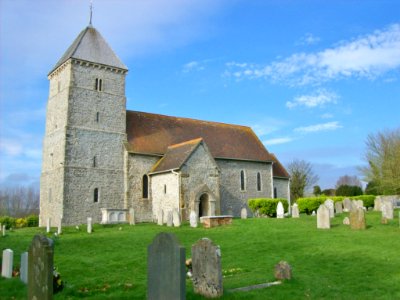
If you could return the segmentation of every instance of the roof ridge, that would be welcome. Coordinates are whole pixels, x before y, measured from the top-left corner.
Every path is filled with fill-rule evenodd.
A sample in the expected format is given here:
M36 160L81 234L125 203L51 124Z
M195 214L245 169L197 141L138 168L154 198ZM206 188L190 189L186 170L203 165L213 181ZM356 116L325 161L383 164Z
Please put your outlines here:
M168 149L172 149L180 147L186 145L193 144L197 144L201 142L202 140L203 142L203 138L199 137L199 138L192 139L190 140L175 144L168 146Z

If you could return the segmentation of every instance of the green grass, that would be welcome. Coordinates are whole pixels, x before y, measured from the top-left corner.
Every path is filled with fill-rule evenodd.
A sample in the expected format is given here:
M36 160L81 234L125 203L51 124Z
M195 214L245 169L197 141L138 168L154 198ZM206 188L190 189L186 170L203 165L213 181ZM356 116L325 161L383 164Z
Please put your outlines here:
M208 237L221 247L222 257L222 267L228 274L223 281L225 290L223 299L400 299L400 230L398 220L393 220L387 225L380 224L380 214L375 212L367 212L368 229L363 231L354 231L341 223L346 214L333 218L331 230L316 230L316 217L301 215L301 219L235 219L232 225L209 229L191 228L186 224L180 228L161 227L153 224L125 225L107 226L95 225L93 234L87 234L83 225L80 232L73 227L64 228L62 236L55 241L55 249L54 262L66 283L65 290L55 295L54 299L146 299L147 263L147 247L158 232L173 232L186 248L186 256L190 257L191 245L201 238ZM43 228L25 228L9 232L6 237L0 238L0 250L11 248L14 252L14 265L19 265L20 254L27 250L34 234L45 232ZM281 260L287 260L293 269L293 279L280 285L254 291L230 293L230 289L251 285L274 281L273 268ZM27 288L16 278L8 279L0 278L0 299L26 299ZM204 299L194 294L190 280L187 280L187 299ZM239 268L232 272L228 270Z

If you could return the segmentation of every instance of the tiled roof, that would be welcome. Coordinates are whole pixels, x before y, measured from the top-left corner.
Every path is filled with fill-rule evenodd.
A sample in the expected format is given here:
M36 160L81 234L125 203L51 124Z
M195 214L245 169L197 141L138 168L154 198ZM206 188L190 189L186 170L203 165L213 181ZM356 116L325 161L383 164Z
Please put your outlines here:
M88 26L81 32L54 67L49 73L50 74L61 65L70 58L73 58L86 61L114 67L125 70L129 70L128 69L117 56L98 31L94 27Z
M162 172L167 170L176 169L180 169L182 165L186 162L189 157L202 141L202 138L192 140L174 145L168 147L167 151L165 154L152 169L151 172Z
M282 177L289 178L290 176L286 170L276 157L274 154L270 153L270 154L273 158L273 176L276 177Z
M197 120L185 118L173 117L148 113L132 111L127 111L127 135L130 151L139 153L154 154L166 154L168 146L181 143L198 138L202 138L208 147L211 154L214 158L221 158L256 161L272 161L273 157L268 152L250 127Z

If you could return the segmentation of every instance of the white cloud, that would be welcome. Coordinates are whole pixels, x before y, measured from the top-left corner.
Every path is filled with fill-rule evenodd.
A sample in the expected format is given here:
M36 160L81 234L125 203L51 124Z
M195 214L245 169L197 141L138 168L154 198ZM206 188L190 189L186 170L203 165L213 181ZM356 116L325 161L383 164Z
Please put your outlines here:
M316 132L323 131L329 131L336 130L343 127L336 121L332 122L325 123L308 126L295 128L294 130L295 132L306 133Z
M269 134L278 130L285 126L286 126L286 122L280 119L269 117L270 118L265 118L259 121L255 124L251 125L251 127L257 135L258 136L263 136Z
M320 118L325 119L330 119L334 117L333 114L327 113L324 114L320 116L322 117Z
M1 140L0 147L0 151L4 153L6 155L12 156L16 156L21 154L23 150L23 148L22 144L12 140L2 138Z
M306 35L301 38L298 44L303 45L312 45L318 43L320 40L320 38L313 35L314 34L308 33Z
M336 104L336 100L338 97L334 92L330 92L324 89L322 89L311 95L304 95L296 97L295 97L293 101L290 101L286 102L286 106L291 109L297 106L304 106L308 108L311 108L323 106L326 104L331 103Z
M368 35L359 37L353 40L341 42L337 45L319 52L311 53L296 53L286 58L274 61L268 65L264 66L260 66L249 64L245 64L246 67L242 67L240 63L230 64L225 75L234 74L235 78L244 77L251 79L264 78L271 81L291 85L296 85L319 84L327 81L348 78L364 78L371 79L375 78L400 67L400 24L393 24L385 29L376 31Z
M294 140L293 138L287 137L281 137L283 138L279 138L271 139L263 141L263 144L267 146L274 145L282 144L290 142Z

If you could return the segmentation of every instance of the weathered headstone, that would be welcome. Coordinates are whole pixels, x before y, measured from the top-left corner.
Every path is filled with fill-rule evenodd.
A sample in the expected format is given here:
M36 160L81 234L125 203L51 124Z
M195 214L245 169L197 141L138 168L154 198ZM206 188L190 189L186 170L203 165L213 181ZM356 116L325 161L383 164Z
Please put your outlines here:
M29 249L28 262L28 300L45 300L52 299L53 295L53 241L42 235L35 235Z
M277 217L278 218L284 218L284 210L283 205L281 201L279 201L277 207L276 211Z
M167 218L166 222L168 227L172 227L173 225L173 215L172 211L168 211L167 214Z
M241 210L241 219L247 219L248 214L247 211L246 207L243 207Z
M357 207L359 208L363 208L364 206L364 202L361 200L357 200L356 203L357 203Z
M6 225L3 225L2 228L2 236L4 237L6 234Z
M62 234L62 217L61 217L57 227L57 233L58 235Z
M335 203L335 212L338 214L343 213L343 205L342 201L338 201L336 202Z
M2 253L2 271L1 276L7 278L12 278L13 262L13 251L10 249L4 249Z
M23 252L22 254L21 252L21 256L20 273L20 280L26 284L28 283L28 252Z
M346 225L350 225L350 221L348 217L345 217L343 220L343 224Z
M203 238L192 246L192 276L193 286L195 293L211 298L223 296L222 270L221 263L221 252L219 246L214 245L208 238Z
M382 201L381 197L379 196L377 196L374 201L374 211L381 211Z
M315 216L316 214L315 210L312 211L312 216Z
M129 224L131 225L135 225L135 212L133 208L131 208L133 207L129 208Z
M46 223L46 231L48 234L51 230L51 218L47 218Z
M92 219L93 218L89 217L87 219L87 233L90 233L88 234L92 233Z
M196 228L198 226L198 222L196 213L193 209L190 213L190 226L194 228Z
M334 213L334 201L332 199L328 199L324 202L325 206L329 209L329 214L330 218L334 218L335 214Z
M343 201L343 205L344 207L343 211L345 212L349 212L351 210L352 204L350 199L349 198L345 198Z
M177 209L174 209L173 212L173 226L175 227L179 227L181 226L181 222L179 213Z
M296 203L294 203L292 207L292 218L299 218L299 211L298 204Z
M162 209L160 209L157 216L157 224L161 226L165 223L163 221L164 217L164 214Z
M317 228L320 229L330 229L330 212L328 207L327 207L323 204L321 204L318 209L317 212Z
M276 279L279 280L290 280L292 276L292 269L290 265L285 261L280 261L274 268L274 274Z
M358 208L351 210L350 213L349 217L350 219L350 228L353 229L366 229L365 214L365 212L363 208L358 207Z
M383 203L381 207L382 209L382 217L384 217L390 220L393 219L393 202L391 201L383 201Z
M185 268L185 247L180 246L176 236L170 233L159 233L148 247L147 266L147 299L151 300L168 299L180 300L185 299L186 287L185 279L186 275Z

